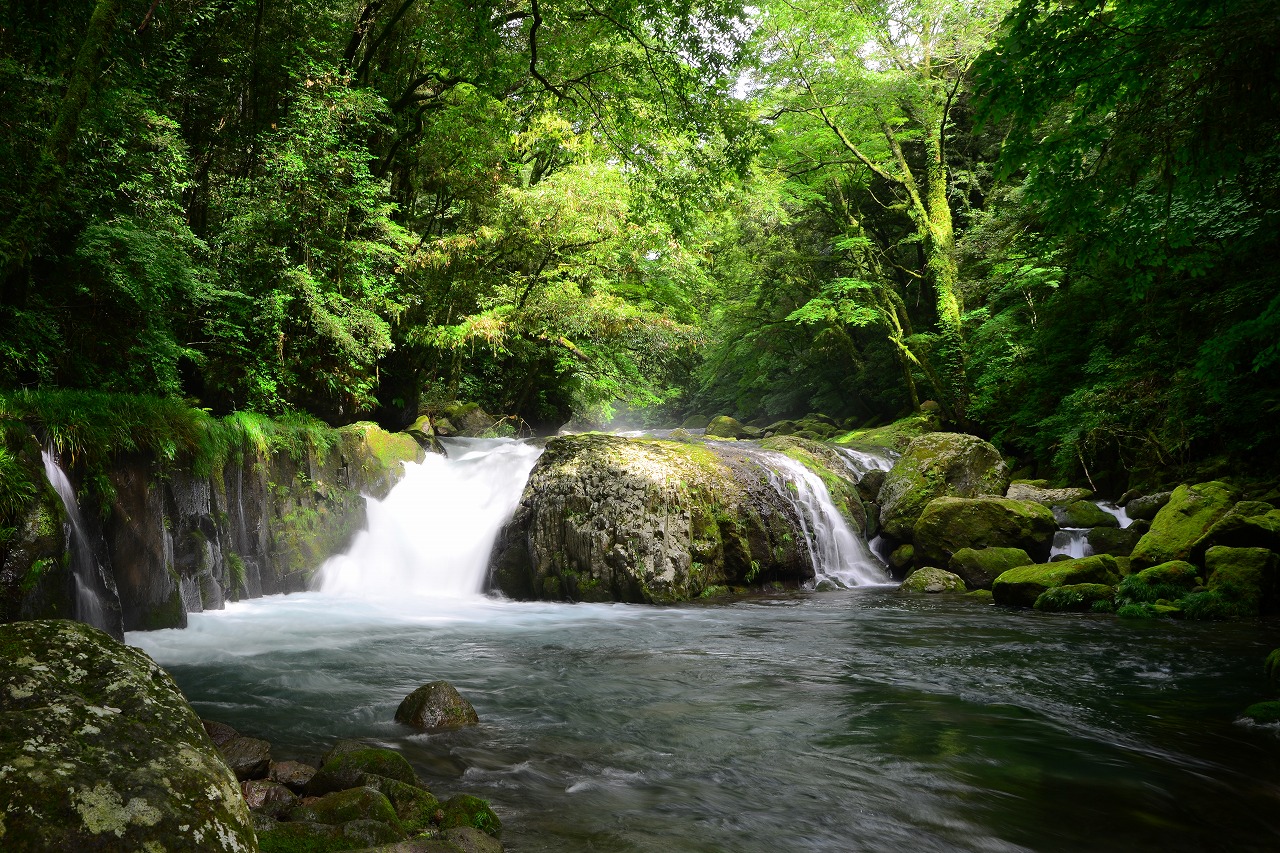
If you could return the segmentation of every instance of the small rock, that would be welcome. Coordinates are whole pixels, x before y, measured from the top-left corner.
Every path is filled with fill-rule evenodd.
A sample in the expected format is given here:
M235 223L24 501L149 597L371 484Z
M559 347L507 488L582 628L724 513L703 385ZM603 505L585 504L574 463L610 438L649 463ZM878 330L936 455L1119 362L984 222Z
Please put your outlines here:
M265 778L270 766L270 743L264 740L241 736L237 736L220 746L221 753L238 780L259 779Z
M374 776L416 786L418 782L415 772L403 756L393 750L365 746L361 749L340 753L324 763L308 783L306 790L309 795L323 795L368 784L367 777Z
M464 853L502 853L503 847L499 841L482 831L470 826L452 827L444 832L444 837L447 842L457 847Z
M917 570L907 577L900 587L900 591L906 593L927 593L931 594L946 593L964 593L966 589L964 580L957 575L938 568L926 567Z
M240 735L232 726L220 722L208 720L202 720L203 727L208 734L215 745L219 747Z
M360 787L328 794L308 803L304 802L290 811L288 816L290 821L303 821L331 825L336 825L355 820L369 820L392 824L397 820L394 808L384 795L370 787Z
M403 700L395 714L395 721L423 730L459 727L478 724L478 716L471 704L459 694L447 681L436 681L420 687Z
M301 793L317 772L317 768L301 762L289 760L280 762L272 762L269 772L268 778L285 786L296 793Z
M1132 519L1139 519L1150 520L1154 519L1159 510L1169 503L1173 493L1169 491L1132 498L1123 505L1127 515Z
M274 815L287 811L298 805L298 797L281 783L260 779L254 779L241 782L241 790L247 805L252 809Z
M502 823L486 801L475 796L463 794L452 797L443 804L443 814L440 824L442 831L457 827L472 827L482 831L495 838L500 836Z

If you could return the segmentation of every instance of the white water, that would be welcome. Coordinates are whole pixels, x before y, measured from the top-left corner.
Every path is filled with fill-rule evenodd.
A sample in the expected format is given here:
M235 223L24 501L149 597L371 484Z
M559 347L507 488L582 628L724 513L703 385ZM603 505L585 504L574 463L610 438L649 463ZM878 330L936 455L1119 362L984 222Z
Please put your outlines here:
M883 453L876 453L866 450L836 446L846 466L858 479L873 470L890 471L898 454L886 449Z
M1091 555L1092 551L1086 539L1091 529L1087 528L1065 528L1055 532L1050 552L1050 558L1059 555L1065 555L1073 560Z
M69 480L50 451L46 449L41 452L46 477L60 498L67 516L66 547L69 556L74 587L73 618L118 636L123 632L119 624L113 625L100 592L104 573L97 562L87 535L74 490Z
M1129 517L1125 508L1118 506L1115 503L1103 501L1097 501L1096 505L1101 509L1118 519L1120 529L1128 528L1133 521Z
M832 502L828 489L821 479L802 464L782 453L762 450L752 454L764 462L772 485L778 493L792 502L796 509L814 569L816 584L822 585L824 581L841 588L890 583L884 564L876 557L861 536L854 531Z
M514 440L453 439L443 442L448 456L430 454L421 464L406 463L404 477L383 501L368 498L368 527L358 535L347 553L330 558L320 571L320 591L342 597L387 602L410 599L460 599L479 595L485 580L490 552L496 535L518 505L527 478L542 450Z

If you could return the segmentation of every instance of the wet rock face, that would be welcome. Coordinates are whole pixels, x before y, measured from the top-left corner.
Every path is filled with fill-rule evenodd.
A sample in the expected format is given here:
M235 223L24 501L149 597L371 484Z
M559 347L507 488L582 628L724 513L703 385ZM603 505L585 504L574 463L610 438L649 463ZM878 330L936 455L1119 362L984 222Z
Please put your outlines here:
M4 804L0 846L7 850L112 851L253 851L258 849L249 814L234 776L219 756L200 721L169 676L146 655L80 623L59 620L16 623L0 626L0 803Z
M494 549L492 582L507 595L518 598L658 603L693 599L711 588L775 581L797 584L814 576L794 506L770 485L768 472L748 448L722 442L704 444L632 439L602 435L581 435L553 438L530 476L519 508Z
M448 682L436 681L418 688L403 700L395 714L396 721L422 730L454 728L478 724L479 718L473 706Z
M930 501L940 497L974 497L988 495L1003 496L1010 482L1007 467L994 446L974 436L955 433L929 433L913 440L906 448L886 477L878 496L880 507L880 527L887 535L901 541L910 539L913 527Z

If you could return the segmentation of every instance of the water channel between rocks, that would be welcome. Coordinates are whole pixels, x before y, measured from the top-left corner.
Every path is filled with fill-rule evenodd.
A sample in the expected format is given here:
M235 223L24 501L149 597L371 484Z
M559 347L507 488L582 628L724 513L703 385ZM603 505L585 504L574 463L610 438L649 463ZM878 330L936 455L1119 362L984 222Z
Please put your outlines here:
M261 599L191 616L189 629L127 635L169 670L201 714L273 742L275 757L313 760L337 737L365 738L400 749L439 795L466 791L491 799L502 820L509 851L574 851L1269 850L1280 848L1280 740L1274 730L1235 724L1240 709L1266 696L1260 661L1280 640L1273 625L1154 622L1010 611L959 598L905 597L886 587L768 595L730 603L663 607L521 603L486 599L461 583L446 597L359 595L360 589L332 583L327 591ZM411 689L436 678L451 681L478 709L481 725L452 733L419 734L391 722L396 705Z

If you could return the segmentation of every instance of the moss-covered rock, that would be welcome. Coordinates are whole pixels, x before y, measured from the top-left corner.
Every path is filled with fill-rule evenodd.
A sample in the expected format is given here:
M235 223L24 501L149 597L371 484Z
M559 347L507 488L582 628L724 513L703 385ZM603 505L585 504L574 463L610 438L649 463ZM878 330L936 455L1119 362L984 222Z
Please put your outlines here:
M330 793L308 801L289 811L289 820L310 822L330 825L341 824L355 820L371 820L395 825L398 819L393 806L385 795L373 788L363 786Z
M1236 504L1229 512L1211 526L1190 548L1190 560L1202 563L1208 549L1216 546L1237 547L1259 547L1280 553L1280 511L1265 503L1249 501Z
M1117 588L1117 602L1120 606L1133 603L1155 603L1161 600L1174 601L1181 599L1201 584L1200 571L1194 564L1183 561L1173 561L1148 568L1124 578Z
M1277 648L1268 655L1264 662L1264 671L1273 691L1280 692L1280 648Z
M420 784L416 774L406 759L394 750L357 745L361 747L329 755L306 786L306 793L310 796L319 796L368 784L367 776L376 776L415 786Z
M705 415L699 415L695 414L689 416L681 423L680 428L687 430L705 430L710 423L711 418Z
M969 497L943 497L932 500L924 509L914 526L912 537L916 550L916 565L949 565L952 556L963 549L1000 548L1018 548L1040 559L1047 559L1057 525L1050 510L1040 504L993 496Z
M515 517L500 535L492 562L494 585L513 598L656 603L697 599L707 588L780 582L797 585L813 577L814 571L793 502L773 487L757 447L718 442L686 443L590 434L552 438L531 474Z
M1079 501L1084 501L1093 496L1091 490L1076 487L1064 488L1051 488L1043 481L1013 481L1004 495L1010 499L1036 502L1048 507L1069 505Z
M763 431L754 427L745 426L730 416L721 415L711 419L706 428L705 434L709 437L716 438L743 439L759 438L763 435Z
M1108 527L1094 527L1087 535L1088 544L1093 553L1102 553L1120 557L1128 557L1144 533L1143 529Z
M896 548L891 552L889 560L890 565L895 571L899 571L907 569L914 563L915 549L911 543L905 543Z
M955 433L931 433L915 439L908 445L887 475L879 493L881 530L898 541L910 538L912 529L930 501L941 496L972 497L983 495L1003 495L1008 485L1007 467L996 448L974 436Z
M1065 505L1056 505L1052 507L1053 514L1059 525L1064 528L1099 528L1104 527L1119 528L1119 522L1116 517L1106 512L1092 502L1085 500L1078 500Z
M1034 564L1034 560L1022 548L1000 547L973 548L967 547L958 550L952 556L948 565L950 571L961 577L971 589L990 589L993 580L1004 572L1017 567Z
M482 831L469 826L449 828L443 832L444 840L448 846L448 853L494 853L502 853L503 849L501 842ZM433 853L433 851L424 851L421 853Z
M1212 481L1195 485L1182 485L1175 489L1166 505L1159 510L1152 522L1152 527L1138 542L1131 555L1134 567L1140 569L1175 560L1184 560L1189 557L1193 546L1235 503L1237 494L1234 488L1224 483Z
M901 584L899 591L905 593L927 593L931 594L946 593L964 593L966 589L964 580L957 575L947 571L933 567L925 567L912 572Z
M1276 612L1280 587L1280 556L1266 549L1256 548L1232 548L1217 546L1206 551L1207 590L1186 596L1181 606L1189 618L1210 620L1255 617Z
M1032 607L1039 596L1049 589L1061 586L1080 584L1099 584L1114 587L1121 581L1115 559L1107 555L1096 555L1086 558L1025 566L1012 569L998 576L991 585L995 603L1009 606Z
M1115 598L1115 590L1109 585L1090 583L1064 585L1050 588L1038 596L1033 603L1034 609L1046 612L1112 612ZM1099 608L1099 604L1106 605Z
M1253 723L1264 725L1273 725L1280 724L1280 701L1267 701L1253 704L1245 709L1242 716Z
M169 676L145 654L83 624L66 621L36 621L0 625L0 800L4 805L0 844L5 850L94 851L254 851L257 847L251 820L235 778L217 752L196 715Z
M1173 493L1168 491L1149 495L1134 497L1124 504L1125 512L1132 520L1152 520L1163 507L1169 503Z
M857 428L837 437L835 441L840 444L864 444L889 448L899 451L903 450L915 439L927 434L935 432L939 429L939 419L935 414L918 413L883 426L876 426L870 424Z
M418 688L405 698L395 712L395 721L423 730L454 728L478 724L479 719L474 707L447 681L436 681Z
M439 824L442 831L455 827L469 826L496 838L501 836L501 822L486 800L470 795L463 794L452 797L442 805L443 817Z

